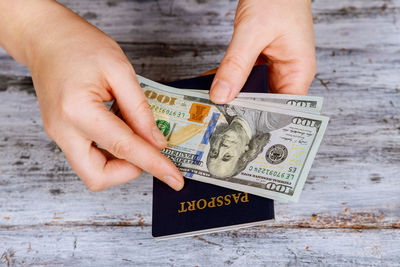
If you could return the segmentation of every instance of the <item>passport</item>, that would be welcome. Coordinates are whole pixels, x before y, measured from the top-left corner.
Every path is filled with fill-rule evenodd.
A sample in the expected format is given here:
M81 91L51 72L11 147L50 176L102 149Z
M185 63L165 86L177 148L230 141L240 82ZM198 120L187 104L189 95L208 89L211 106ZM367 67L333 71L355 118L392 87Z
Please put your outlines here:
M152 224L152 235L157 239L165 239L210 233L247 227L261 224L274 219L274 207L273 200L193 180L185 178L185 186L181 191L177 192L172 189L162 182L153 177L153 201ZM268 93L267 65L260 65L254 67L250 75L241 92ZM209 89L215 75L209 75L172 82L166 85L172 86L177 88L210 90Z

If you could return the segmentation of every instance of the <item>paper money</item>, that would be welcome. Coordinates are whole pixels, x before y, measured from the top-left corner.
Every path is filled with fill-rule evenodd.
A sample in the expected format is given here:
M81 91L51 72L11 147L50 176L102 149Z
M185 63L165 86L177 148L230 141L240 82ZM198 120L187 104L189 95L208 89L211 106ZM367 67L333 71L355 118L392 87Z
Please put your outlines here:
M309 112L319 114L321 114L322 110L323 101L323 97L315 96L290 95L288 94L273 94L267 93L263 94L257 93L239 93L236 99L238 100L242 100L254 103L262 102L273 103L279 104L287 106L286 108L293 109L304 112ZM208 91L202 90L189 90L196 93L201 93L208 96Z
M167 139L168 145L162 152L175 164L185 177L281 201L292 201L297 202L328 123L328 117L299 111L296 106L291 110L287 108L288 103L282 104L270 103L261 101L235 100L228 104L222 105L214 105L203 92L191 92L166 86L138 76L139 82L147 98L158 127Z
M319 113L322 113L323 97L315 96L290 95L288 94L271 94L265 93L267 94L251 93L240 93L239 99L243 99L257 101L261 101L270 102L288 105L294 107L300 107L309 109L314 110Z

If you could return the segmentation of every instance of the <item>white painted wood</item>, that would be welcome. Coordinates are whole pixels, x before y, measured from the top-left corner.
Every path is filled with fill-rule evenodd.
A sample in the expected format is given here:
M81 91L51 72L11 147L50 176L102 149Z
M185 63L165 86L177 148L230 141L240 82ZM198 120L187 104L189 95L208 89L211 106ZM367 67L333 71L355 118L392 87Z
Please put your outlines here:
M190 238L161 241L156 241L150 237L150 227L93 227L89 226L73 227L40 227L7 229L0 232L0 237L3 242L0 245L0 263L10 262L12 266L23 266L28 265L41 266L45 265L56 266L60 265L77 266L217 266L227 265L238 266L345 266L398 266L400 232L395 230L332 230L293 229L258 227L252 228L244 232L228 232L194 237Z
M231 37L232 29L232 23L236 6L236 1L158 0L154 1L102 0L81 0L77 1L63 0L62 2L121 43L129 43L132 47L131 58L137 68L143 64L147 67L145 73L155 73L151 78L160 80L167 79L171 80L189 76L198 75L198 69L204 71L217 66ZM328 0L314 0L313 5L313 13L315 21L316 41L317 48L329 50L328 56L333 51L343 48L352 50L352 55L362 53L365 61L359 63L367 62L368 58L383 52L390 58L390 53L396 53L400 39L400 30L398 26L400 1L375 0L371 1L359 0L355 1L349 0L332 1ZM4 51L0 50L0 68L3 73L11 74L28 75L28 70L20 66L9 58ZM169 69L169 63L179 70L164 76ZM162 68L162 71L155 71L154 68ZM323 67L319 63L319 71ZM179 67L183 64L187 68Z
M158 243L151 239L151 176L145 175L133 182L98 193L90 193L73 173L55 144L48 139L43 131L37 101L29 78L24 78L30 71L16 63L0 49L0 198L0 263L6 263L4 255L15 265L41 264L92 265L130 264L134 262L151 265L268 265L321 265L325 264L395 266L399 264L400 192L400 30L399 24L400 0L341 1L315 0L313 4L317 48L318 74L310 89L310 94L325 96L324 113L332 118L299 203L295 204L276 204L277 219L269 228L253 228L240 231ZM236 1L169 1L87 0L77 1L63 0L66 4L119 41L138 73L159 81L166 81L195 76L208 69L218 66L230 38ZM73 249L76 238L77 246Z

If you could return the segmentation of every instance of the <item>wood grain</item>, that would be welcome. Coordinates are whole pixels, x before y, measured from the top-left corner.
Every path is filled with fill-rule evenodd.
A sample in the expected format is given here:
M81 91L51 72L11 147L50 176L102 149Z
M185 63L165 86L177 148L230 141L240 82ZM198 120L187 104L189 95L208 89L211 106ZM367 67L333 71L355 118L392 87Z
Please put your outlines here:
M97 193L90 193L72 171L59 149L44 133L39 109L28 70L12 60L4 51L0 50L0 173L0 263L12 265L108 265L112 264L183 265L309 265L347 265L396 266L400 259L400 76L400 53L399 0L341 1L315 0L313 6L317 50L318 72L309 94L325 96L324 111L331 119L326 135L314 163L299 204L276 204L277 220L267 226L165 242L155 242L150 238L151 220L151 177L146 173L136 181ZM236 1L166 1L90 0L76 1L60 1L109 34L119 42L138 73L161 82L195 76L211 68L217 67L230 39Z
M7 229L0 232L0 239L6 241L6 245L0 243L0 263L9 263L16 266L32 265L37 266L49 265L54 266L62 265L75 266L125 266L129 265L144 266L219 266L227 265L240 266L309 266L337 265L364 266L398 266L399 247L398 242L400 235L399 231L391 230L341 230L284 229L265 227L254 227L245 231L234 231L188 238L165 241L156 241L150 237L150 227L95 227L91 226L71 227L62 227L36 227Z

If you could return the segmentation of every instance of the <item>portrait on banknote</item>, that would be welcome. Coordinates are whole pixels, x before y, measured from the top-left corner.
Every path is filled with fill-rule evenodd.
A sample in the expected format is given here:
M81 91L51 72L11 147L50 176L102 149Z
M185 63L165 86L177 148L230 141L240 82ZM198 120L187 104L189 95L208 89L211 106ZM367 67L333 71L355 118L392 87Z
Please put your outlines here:
M283 127L291 123L290 116L259 110L249 109L243 107L230 105L219 105L218 109L225 117L227 124L220 124L211 136L210 143L210 149L207 158L207 168L210 174L217 178L224 178L233 177L245 169L249 162L253 161L263 150L270 138L270 132Z

